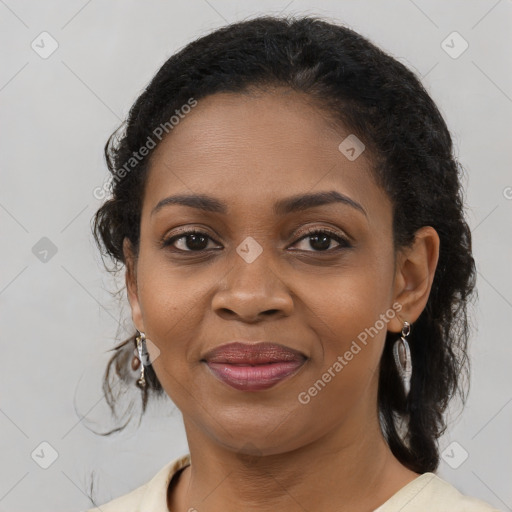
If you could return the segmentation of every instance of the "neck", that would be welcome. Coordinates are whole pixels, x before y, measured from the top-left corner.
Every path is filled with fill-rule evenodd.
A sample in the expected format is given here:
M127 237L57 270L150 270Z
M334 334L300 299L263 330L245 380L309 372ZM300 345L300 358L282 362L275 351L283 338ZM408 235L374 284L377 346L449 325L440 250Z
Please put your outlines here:
M242 448L237 452L223 447L206 437L189 422L185 422L192 464L183 471L177 488L169 503L171 512L194 510L209 512L221 510L231 512L242 510L263 512L281 509L291 512L309 510L362 512L376 509L400 489L419 475L402 466L391 452L381 432L376 415L374 421L365 424L353 419L313 442L296 450L266 456L240 455L250 450Z

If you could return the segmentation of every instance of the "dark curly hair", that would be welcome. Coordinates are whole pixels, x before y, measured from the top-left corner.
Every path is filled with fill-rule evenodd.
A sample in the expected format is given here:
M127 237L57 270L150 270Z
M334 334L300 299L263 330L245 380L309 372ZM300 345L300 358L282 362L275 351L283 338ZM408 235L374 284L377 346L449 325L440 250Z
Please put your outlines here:
M127 120L109 137L104 153L112 178L107 188L111 195L95 214L93 232L102 255L110 258L116 273L125 263L122 247L126 237L138 255L142 199L151 150L126 172L126 164L148 141L155 130L192 98L197 100L219 92L247 92L279 86L303 93L333 122L341 122L364 141L372 162L375 181L388 194L393 206L393 237L395 250L412 245L417 229L431 225L440 236L440 254L428 302L410 333L413 372L410 394L406 398L393 361L392 346L397 336L388 331L380 367L378 405L382 431L393 453L402 464L418 473L434 471L439 463L438 439L446 429L444 413L450 400L457 394L465 404L469 387L469 364L467 346L470 330L467 308L475 291L475 266L471 249L471 233L464 217L461 178L463 168L454 157L451 136L439 110L414 73L353 30L313 17L278 17L264 16L226 26L192 42L166 61L131 108ZM113 349L114 353L107 366L103 387L108 403L113 411L114 399L110 385L111 369L124 381L135 381L130 363L135 345L135 334ZM147 388L141 391L144 413L149 393L165 394L151 365L146 367Z

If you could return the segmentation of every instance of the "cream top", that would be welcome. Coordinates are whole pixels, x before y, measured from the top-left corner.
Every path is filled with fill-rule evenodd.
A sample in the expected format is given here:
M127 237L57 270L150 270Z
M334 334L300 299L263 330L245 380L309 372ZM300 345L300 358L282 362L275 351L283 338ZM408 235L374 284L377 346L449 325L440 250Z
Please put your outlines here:
M501 512L485 502L479 499L463 495L453 486L433 473L427 472L419 476L407 484L373 512ZM89 509L85 512L170 512L167 507L167 490L172 477L181 469L190 464L190 454L186 454L166 464L151 480L132 491L96 508Z

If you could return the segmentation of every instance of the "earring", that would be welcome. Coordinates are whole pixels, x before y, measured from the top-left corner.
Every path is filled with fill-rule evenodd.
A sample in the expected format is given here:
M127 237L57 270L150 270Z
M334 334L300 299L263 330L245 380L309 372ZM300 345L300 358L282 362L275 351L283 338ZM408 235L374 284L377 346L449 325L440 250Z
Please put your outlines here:
M146 340L145 333L139 331L139 336L136 337L137 346L138 354L138 358L135 355L132 365L132 369L135 365L135 358L140 362L136 366L138 367L140 364L141 370L140 378L136 381L136 385L142 389L146 388L146 382L144 372L144 358L147 357L147 353Z
M410 324L405 320L401 333L401 337L393 344L393 350L395 362L399 375L402 381L406 398L408 396L410 389L410 382L412 374L412 363L409 345L406 338L410 333Z

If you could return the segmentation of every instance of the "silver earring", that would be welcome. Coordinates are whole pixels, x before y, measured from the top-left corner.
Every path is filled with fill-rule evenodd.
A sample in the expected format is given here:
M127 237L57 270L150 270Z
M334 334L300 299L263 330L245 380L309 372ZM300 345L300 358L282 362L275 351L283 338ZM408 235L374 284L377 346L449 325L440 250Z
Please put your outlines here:
M410 389L410 384L412 373L412 363L409 345L406 338L410 333L410 324L405 320L401 333L401 337L393 344L393 350L395 362L400 378L402 381L406 398L408 396Z
M139 331L139 336L136 337L137 347L138 353L138 357L140 361L141 372L140 377L136 382L137 386L143 389L146 387L146 382L144 372L144 362L147 357L147 353L146 340L145 333Z

